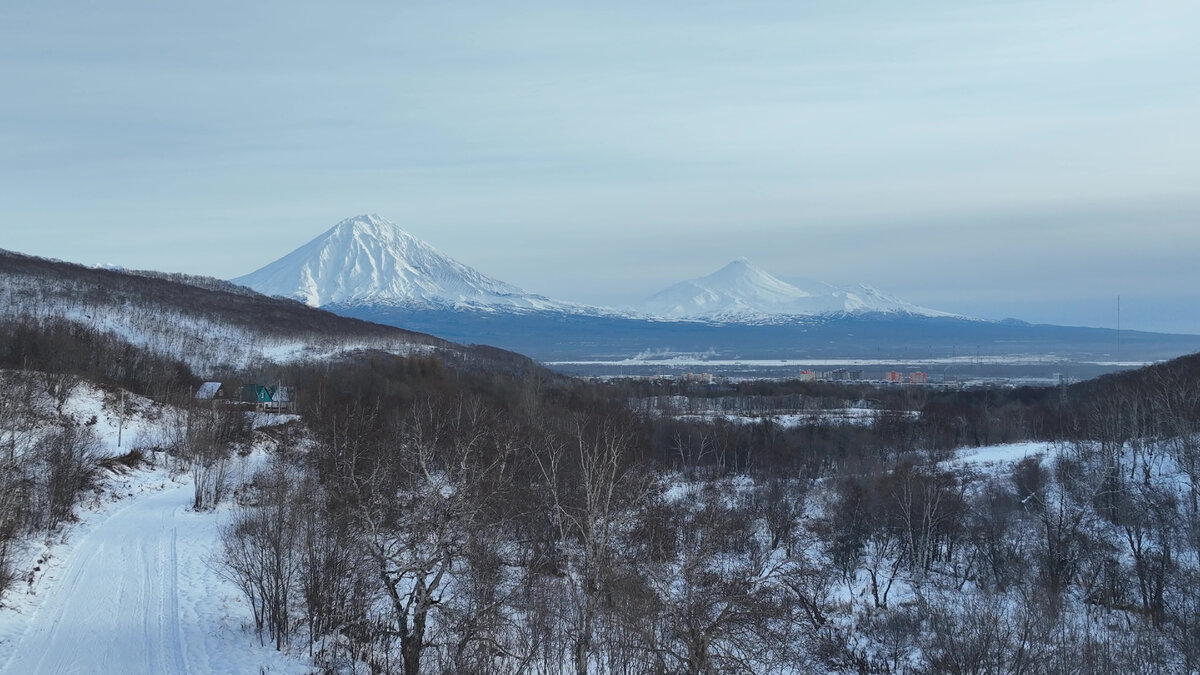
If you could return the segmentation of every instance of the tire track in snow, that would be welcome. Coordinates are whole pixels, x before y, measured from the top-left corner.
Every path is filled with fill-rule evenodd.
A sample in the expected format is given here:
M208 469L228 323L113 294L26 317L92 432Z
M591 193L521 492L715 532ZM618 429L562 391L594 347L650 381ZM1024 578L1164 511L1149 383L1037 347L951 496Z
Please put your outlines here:
M164 637L164 643L170 642L176 646L171 663L164 663L165 672L185 672L185 663L186 643L180 621L179 592L178 581L179 574L178 553L178 528L173 519L170 528L169 553L168 559L169 565L169 573L165 576L169 581L167 590L163 595L166 601L167 606L162 616L168 621Z
M61 588L66 594L75 594L80 592L80 581L83 575L82 571L86 569L91 565L92 561L103 549L103 544L96 547L85 549L79 546L70 553L64 563L60 581L56 584L55 588ZM44 606L35 614L34 621L39 620L45 612L50 611L49 615L44 618L48 626L43 629L46 634L46 640L52 642L58 641L59 632L65 618L60 608L49 608ZM45 671L44 665L49 654L43 652L38 660L36 667L31 672L41 672Z

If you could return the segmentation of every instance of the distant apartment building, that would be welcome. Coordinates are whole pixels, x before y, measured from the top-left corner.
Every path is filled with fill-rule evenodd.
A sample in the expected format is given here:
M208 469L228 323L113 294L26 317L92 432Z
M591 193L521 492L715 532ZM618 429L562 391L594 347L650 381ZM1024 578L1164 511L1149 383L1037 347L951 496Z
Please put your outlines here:
M827 372L822 379L836 381L860 381L864 379L864 371L860 369L851 370L843 368L839 368L832 371Z
M897 371L890 371L885 374L885 380L890 383L901 383L905 380L903 374Z
M805 369L800 371L799 376L799 380L805 382L815 381L817 378L817 373L812 370Z
M924 372L917 371L909 374L909 382L913 384L928 384L928 374Z

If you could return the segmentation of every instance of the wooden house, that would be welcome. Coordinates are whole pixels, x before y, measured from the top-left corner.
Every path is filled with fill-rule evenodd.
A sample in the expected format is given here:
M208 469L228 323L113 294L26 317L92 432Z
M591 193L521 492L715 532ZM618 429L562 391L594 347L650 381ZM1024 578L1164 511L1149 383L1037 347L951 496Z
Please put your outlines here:
M244 384L241 389L239 400L246 403L251 403L260 405L264 405L272 401L273 389L259 384Z
M228 400L229 396L228 392L222 382L204 382L197 390L195 394L195 399L199 401L223 401Z
M295 406L295 387L289 386L267 386L256 384L247 384L242 387L239 400L245 403L254 404L259 411L283 412L291 412Z
M295 406L295 387L289 386L279 386L274 388L271 402L267 404L266 409L278 412L290 412L294 410Z

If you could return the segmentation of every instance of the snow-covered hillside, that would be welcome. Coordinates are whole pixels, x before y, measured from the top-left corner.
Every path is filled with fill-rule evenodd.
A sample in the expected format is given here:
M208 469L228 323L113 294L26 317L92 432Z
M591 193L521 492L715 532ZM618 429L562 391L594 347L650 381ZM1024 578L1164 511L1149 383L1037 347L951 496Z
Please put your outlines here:
M947 313L920 307L885 294L867 285L860 285L850 288L839 288L817 281L806 281L800 285L788 283L759 268L745 258L739 258L708 276L676 284L644 300L638 308L646 313L666 318L709 319L725 321L753 321L772 316L807 316L836 313L903 313L920 316L953 316Z
M529 293L517 287L489 277L443 254L386 219L372 214L346 219L308 243L273 263L232 281L265 294L294 298L312 306L336 304L401 305L425 308L503 309L560 311L574 306Z
M229 288L195 279L175 280L162 275L95 269L0 251L0 313L5 325L43 328L60 323L121 341L148 352L182 362L197 373L244 368L267 361L280 363L311 359L322 359L367 348L403 355L429 353L445 343L433 337L348 320L290 302L264 297L228 284Z

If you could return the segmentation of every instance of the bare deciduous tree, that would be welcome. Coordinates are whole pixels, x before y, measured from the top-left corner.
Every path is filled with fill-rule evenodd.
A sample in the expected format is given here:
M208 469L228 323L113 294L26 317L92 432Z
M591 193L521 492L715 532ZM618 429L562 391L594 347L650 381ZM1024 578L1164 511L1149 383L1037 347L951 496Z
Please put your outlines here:
M548 495L551 521L561 553L561 570L570 605L568 628L572 643L570 660L572 669L579 675L585 675L594 669L596 626L607 583L612 577L614 548L621 519L628 510L640 504L648 492L648 482L629 462L634 437L615 418L593 419L577 415L569 438L548 438L541 452L534 454Z

